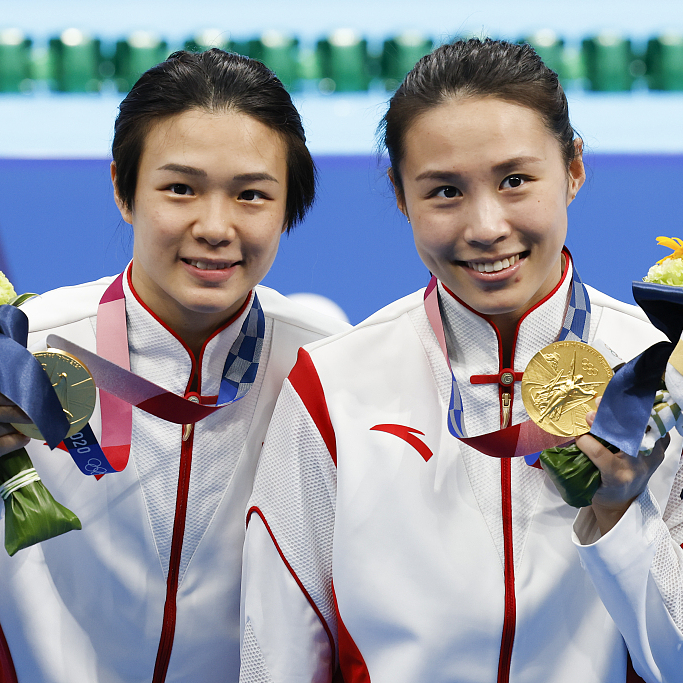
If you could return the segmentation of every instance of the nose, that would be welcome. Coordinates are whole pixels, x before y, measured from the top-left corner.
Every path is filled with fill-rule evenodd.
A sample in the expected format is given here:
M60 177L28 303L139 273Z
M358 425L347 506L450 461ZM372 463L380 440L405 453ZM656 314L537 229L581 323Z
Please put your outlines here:
M195 239L206 242L212 246L216 246L233 241L235 237L234 213L229 198L218 195L207 197L203 201L193 226L192 232Z
M467 206L465 238L469 243L484 246L490 246L507 238L511 232L510 225L505 214L504 208L496 195L489 192L481 192L470 196Z

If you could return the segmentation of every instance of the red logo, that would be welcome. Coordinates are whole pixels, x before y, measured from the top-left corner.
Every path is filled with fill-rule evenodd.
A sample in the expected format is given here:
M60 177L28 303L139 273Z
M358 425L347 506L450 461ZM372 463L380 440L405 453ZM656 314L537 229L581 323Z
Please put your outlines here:
M434 455L426 444L414 434L425 436L423 432L406 426L394 424L380 424L369 428L372 430L385 432L396 436L407 442L411 446L416 449L426 462Z

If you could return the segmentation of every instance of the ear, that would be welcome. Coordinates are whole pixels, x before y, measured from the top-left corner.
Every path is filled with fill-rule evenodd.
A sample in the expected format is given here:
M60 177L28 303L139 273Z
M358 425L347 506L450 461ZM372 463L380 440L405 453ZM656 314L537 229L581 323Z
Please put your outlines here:
M574 140L575 155L569 166L568 173L569 179L567 193L567 206L571 203L582 186L585 182L586 176L583 160L583 143L582 139L578 138Z
M118 192L117 183L117 171L115 162L111 161L110 170L114 193L114 198L123 220L127 223L132 225L133 221L132 211L126 206L124 204Z
M387 172L389 178L393 188L395 194L397 206L398 208L405 217L410 222L406 207L404 195L402 191L398 186L395 179L393 168L390 167Z

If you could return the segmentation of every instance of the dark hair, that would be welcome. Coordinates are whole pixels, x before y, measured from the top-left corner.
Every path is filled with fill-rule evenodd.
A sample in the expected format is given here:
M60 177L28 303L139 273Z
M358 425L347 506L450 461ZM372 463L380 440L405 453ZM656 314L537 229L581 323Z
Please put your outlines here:
M402 195L403 189L399 166L404 156L405 134L417 118L428 110L456 97L492 96L528 107L539 113L548 129L559 142L564 160L568 168L575 157L574 132L569 120L567 101L556 73L547 67L530 45L488 39L471 39L443 45L421 59L408 74L390 101L389 108L379 127L379 135L388 151L396 190Z
M202 53L179 51L143 74L120 105L115 125L112 153L116 168L116 187L119 198L128 209L133 209L139 166L146 137L152 124L168 117L194 109L210 111L235 111L252 117L281 135L287 149L288 185L286 209L287 230L303 219L314 200L316 181L316 168L305 143L306 139L300 117L281 81L262 62L214 48Z

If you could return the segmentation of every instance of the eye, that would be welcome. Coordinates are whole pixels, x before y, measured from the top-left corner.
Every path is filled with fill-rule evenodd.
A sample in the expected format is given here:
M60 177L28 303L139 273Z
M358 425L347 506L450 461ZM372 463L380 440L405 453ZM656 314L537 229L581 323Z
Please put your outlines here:
M453 186L443 186L438 188L434 191L433 196L443 198L452 198L462 196L461 191L457 187Z
M261 199L263 199L265 195L261 192L254 190L245 190L239 194L239 199L249 202L252 202Z
M173 193L179 195L192 195L193 193L192 189L188 185L179 183L175 183L169 186L169 190Z
M526 178L520 175L511 175L504 179L501 185L501 189L515 189L521 186L526 182Z

